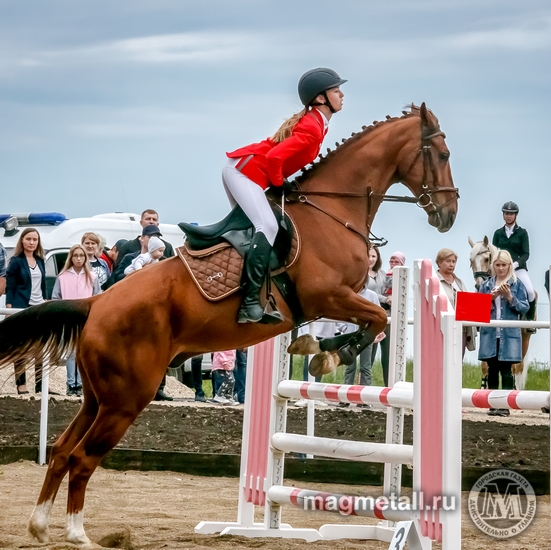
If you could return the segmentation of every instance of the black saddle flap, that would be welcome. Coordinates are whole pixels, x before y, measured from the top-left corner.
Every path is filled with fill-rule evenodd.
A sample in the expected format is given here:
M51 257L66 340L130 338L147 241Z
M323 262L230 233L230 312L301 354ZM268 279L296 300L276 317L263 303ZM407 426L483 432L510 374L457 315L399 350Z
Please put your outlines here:
M224 219L214 224L206 226L197 226L182 222L177 225L186 235L187 246L192 250L200 250L214 246L223 242L228 242L244 257L254 233L254 226L238 204ZM272 270L283 264L291 247L292 237L292 225L290 221L283 222L280 208L272 203L270 203L279 225L280 229L278 233L272 254L271 266Z
M214 224L206 226L198 226L183 222L177 224L186 235L189 248L195 250L199 250L210 247L225 241L222 234L233 231L240 231L252 228L252 224L241 208L240 206L236 206L224 219Z

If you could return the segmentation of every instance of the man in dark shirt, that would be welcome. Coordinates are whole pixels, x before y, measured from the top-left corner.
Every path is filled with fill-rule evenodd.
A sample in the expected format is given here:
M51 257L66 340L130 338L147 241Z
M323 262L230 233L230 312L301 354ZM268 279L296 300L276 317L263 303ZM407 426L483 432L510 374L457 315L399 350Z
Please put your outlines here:
M162 235L159 229L159 217L157 212L148 208L141 214L140 223L143 229L149 226L156 227L157 231L153 233L149 233L149 237L154 235L161 237ZM120 248L118 256L115 262L115 270L127 254L141 251L142 247L141 237L136 237L138 238L129 241ZM173 257L175 254L171 244L163 240L165 247L163 258ZM147 253L147 245L145 250ZM142 230L142 237L144 234Z
M529 243L529 239L527 231L516 223L519 208L517 204L512 201L508 201L502 206L503 218L506 224L494 232L492 244L500 249L507 250L511 255L517 278L522 281L527 291L530 308L526 316L527 320L534 320L536 311L536 295L531 281L527 271L527 261L530 255Z

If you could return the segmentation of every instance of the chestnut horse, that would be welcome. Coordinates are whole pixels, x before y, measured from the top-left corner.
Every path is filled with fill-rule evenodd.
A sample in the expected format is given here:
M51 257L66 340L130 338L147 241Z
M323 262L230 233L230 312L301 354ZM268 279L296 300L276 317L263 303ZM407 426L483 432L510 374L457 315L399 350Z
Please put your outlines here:
M45 349L54 365L70 349L76 346L78 363L82 377L84 398L82 406L74 420L53 446L44 483L28 529L41 543L49 540L48 517L62 479L69 472L66 530L66 541L84 546L92 545L84 530L83 510L87 483L105 454L116 445L131 424L152 399L169 364L206 352L247 347L290 330L294 325L290 309L276 292L277 307L285 319L280 325L237 324L241 296L235 294L220 302L208 302L197 289L179 258L171 258L139 272L115 285L106 292L90 299L52 302L29 308L0 322L0 365L6 366L15 360L28 358ZM371 223L386 191L394 182L402 182L415 196L409 199L425 210L430 224L442 232L449 230L456 218L458 191L453 185L445 136L440 130L437 119L423 104L400 117L376 123L350 138L298 178L302 200L289 200L287 207L298 228L302 245L300 257L287 272L293 282L306 320L325 317L359 324L370 341L386 327L387 319L384 310L357 295L367 277L367 242Z
M468 241L472 249L470 255L471 268L475 279L475 287L478 289L483 282L491 275L491 266L494 259L500 250L488 241L488 237L485 235L483 241L473 242L469 236ZM523 328L521 332L522 338L522 361L512 365L512 372L514 376L516 390L522 390L525 388L527 373L524 363L528 350L532 333ZM481 365L482 376L481 387L487 388L488 364L482 360Z

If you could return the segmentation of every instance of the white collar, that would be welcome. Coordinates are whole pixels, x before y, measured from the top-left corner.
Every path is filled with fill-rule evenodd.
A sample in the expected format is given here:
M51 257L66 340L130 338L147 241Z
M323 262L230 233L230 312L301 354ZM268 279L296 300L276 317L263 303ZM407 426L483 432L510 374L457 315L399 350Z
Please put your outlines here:
M329 121L322 111L313 107L319 114L320 115L321 115L323 123L324 123L324 130L326 130L327 129L329 125Z

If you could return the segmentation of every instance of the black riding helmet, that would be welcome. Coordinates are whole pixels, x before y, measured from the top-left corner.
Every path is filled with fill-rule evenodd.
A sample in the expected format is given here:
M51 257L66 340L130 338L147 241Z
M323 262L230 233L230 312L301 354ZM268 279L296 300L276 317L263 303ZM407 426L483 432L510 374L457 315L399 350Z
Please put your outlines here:
M317 68L308 71L301 76L298 86L298 91L301 102L305 106L314 105L315 98L320 94L325 95L327 106L334 112L332 107L325 93L329 89L337 87L348 81L340 78L337 73L331 69L327 68Z
M507 201L502 207L502 212L507 213L513 213L518 214L519 210L519 208L517 204L516 203L512 201Z

